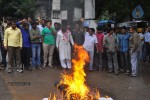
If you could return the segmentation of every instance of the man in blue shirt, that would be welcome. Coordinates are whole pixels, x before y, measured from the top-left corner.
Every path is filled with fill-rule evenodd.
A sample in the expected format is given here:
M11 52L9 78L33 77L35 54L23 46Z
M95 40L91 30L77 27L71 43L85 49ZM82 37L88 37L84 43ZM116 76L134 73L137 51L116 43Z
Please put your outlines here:
M31 71L32 70L30 66L30 62L31 52L31 44L29 30L29 25L26 20L27 19L24 19L16 23L18 28L21 30L23 42L21 53L21 57L22 65L27 69ZM21 25L22 23L22 27Z
M122 28L122 34L119 35L118 38L119 45L118 45L120 53L121 62L122 66L121 67L121 71L125 71L126 73L124 74L129 74L130 70L129 63L130 59L129 61L129 39L131 35L128 33L127 34L126 28L124 25Z
M149 63L150 61L150 25L147 29L145 34L144 35L145 40L144 47L145 51L144 49L145 54L144 57L144 62L145 62L147 57L149 57Z

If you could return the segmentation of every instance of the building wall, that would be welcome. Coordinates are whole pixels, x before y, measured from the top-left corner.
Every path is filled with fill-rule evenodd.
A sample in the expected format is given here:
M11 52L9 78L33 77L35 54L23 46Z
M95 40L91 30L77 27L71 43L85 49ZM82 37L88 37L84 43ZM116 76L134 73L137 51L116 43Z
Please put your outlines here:
M52 4L52 0L38 0L36 1L36 5L35 18L38 18L36 17L41 16L41 18L48 19L52 18L51 17Z

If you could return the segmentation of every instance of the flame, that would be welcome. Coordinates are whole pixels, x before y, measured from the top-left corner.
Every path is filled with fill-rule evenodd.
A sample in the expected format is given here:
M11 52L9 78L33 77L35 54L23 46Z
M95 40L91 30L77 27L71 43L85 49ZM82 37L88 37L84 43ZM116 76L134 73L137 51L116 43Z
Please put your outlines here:
M67 88L65 89L66 93L67 100L71 100L69 99L71 98L75 100L83 100L83 99L85 100L85 98L88 98L89 91L90 91L88 87L85 83L86 80L85 79L86 75L84 71L84 67L87 61L88 63L89 61L89 56L87 52L86 52L82 46L79 46L75 45L74 48L74 52L76 56L75 57L72 61L73 65L73 72L70 74L62 74L62 79L60 83L60 84L64 84L67 85Z

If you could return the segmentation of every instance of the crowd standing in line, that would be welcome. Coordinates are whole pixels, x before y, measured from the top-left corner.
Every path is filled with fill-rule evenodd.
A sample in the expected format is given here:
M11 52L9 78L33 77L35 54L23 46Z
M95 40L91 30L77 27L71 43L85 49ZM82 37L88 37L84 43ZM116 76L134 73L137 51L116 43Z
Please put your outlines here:
M0 39L1 39L0 43L1 57L2 57L0 69L2 70L5 69L9 73L13 72L14 69L21 73L25 70L33 71L37 69L44 69L50 67L60 67L64 69L71 69L72 67L71 62L73 50L74 43L75 44L82 46L87 52L89 54L90 60L89 64L87 64L86 68L91 71L97 70L102 71L106 69L110 73L114 72L116 76L121 72L134 77L138 75L138 69L139 65L138 62L141 61L144 63L150 62L150 26L144 29L139 34L136 30L136 27L132 27L128 28L124 26L120 28L115 27L114 29L110 27L104 30L103 27L97 26L96 30L91 27L84 27L79 24L75 24L74 28L75 29L71 30L70 25L64 26L59 23L55 23L53 28L51 20L46 20L38 18L38 20L33 20L30 18L17 21L12 20L10 21L6 21L0 24ZM8 56L8 62L7 59L7 54Z

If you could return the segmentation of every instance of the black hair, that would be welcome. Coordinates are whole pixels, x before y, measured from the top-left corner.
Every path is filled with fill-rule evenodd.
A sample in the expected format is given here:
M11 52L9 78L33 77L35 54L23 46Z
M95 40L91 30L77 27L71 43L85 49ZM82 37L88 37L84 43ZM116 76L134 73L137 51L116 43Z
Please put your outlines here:
M16 23L16 20L11 20L11 24L14 23Z
M95 29L93 28L89 28L89 30L92 30L90 31L95 32Z
M125 26L121 26L123 27L121 28L126 30L128 28Z
M136 30L136 28L137 27L134 26L130 27L131 29Z
M52 25L52 21L51 20L47 20L46 23L50 22Z
M29 24L27 23L23 23L23 27L26 28L24 27L29 26Z
M112 31L114 30L112 28L108 28L107 31L108 34L111 30Z
M36 21L32 21L31 26L36 25L37 25L37 22Z
M97 26L96 30L98 31L102 31L102 27L101 26Z

